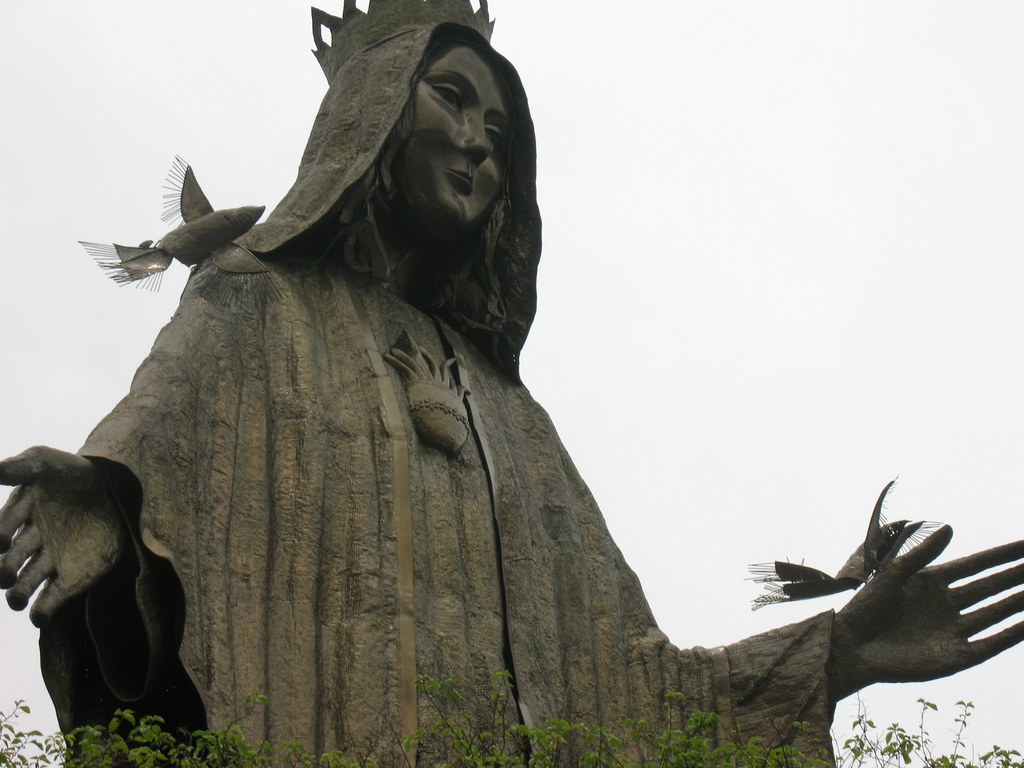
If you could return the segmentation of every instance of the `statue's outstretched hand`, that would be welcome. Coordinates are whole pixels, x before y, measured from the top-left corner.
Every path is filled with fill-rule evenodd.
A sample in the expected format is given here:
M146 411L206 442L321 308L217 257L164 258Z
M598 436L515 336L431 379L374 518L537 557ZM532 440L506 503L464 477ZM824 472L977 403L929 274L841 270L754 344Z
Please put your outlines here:
M23 610L34 593L39 592L29 616L36 626L43 626L61 605L99 580L118 559L126 537L125 526L107 490L101 470L88 459L51 448L39 446L0 462L0 484L18 485L0 512L0 588L7 590L7 602L15 610Z
M1024 563L954 586L950 584L975 577L983 571L1024 558L1024 541L1003 545L940 565L928 566L945 548L953 535L950 526L943 526L918 546L897 559L871 579L835 617L828 673L830 693L834 702L874 682L906 682L928 680L950 675L982 662L1024 640L1024 620L982 639L969 639L1024 609ZM1016 590L985 607L968 610L974 605L1007 590Z

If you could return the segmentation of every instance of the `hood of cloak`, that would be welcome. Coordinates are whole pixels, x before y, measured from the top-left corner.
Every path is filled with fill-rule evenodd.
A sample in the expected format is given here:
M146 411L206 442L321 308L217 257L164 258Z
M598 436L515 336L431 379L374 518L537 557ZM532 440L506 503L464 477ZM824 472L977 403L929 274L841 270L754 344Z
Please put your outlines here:
M493 271L505 316L498 334L466 333L476 345L517 381L519 356L536 312L536 277L541 247L541 223L536 197L536 140L525 91L514 67L494 50L478 32L467 27L448 23L406 30L349 58L334 76L317 115L292 188L265 221L238 240L238 244L259 255L272 257L312 228L337 218L354 196L364 196L363 181L378 160L389 134L398 122L410 98L427 54L438 45L452 40L467 43L482 52L502 78L513 104L514 124L505 190L507 205L504 220L493 248Z

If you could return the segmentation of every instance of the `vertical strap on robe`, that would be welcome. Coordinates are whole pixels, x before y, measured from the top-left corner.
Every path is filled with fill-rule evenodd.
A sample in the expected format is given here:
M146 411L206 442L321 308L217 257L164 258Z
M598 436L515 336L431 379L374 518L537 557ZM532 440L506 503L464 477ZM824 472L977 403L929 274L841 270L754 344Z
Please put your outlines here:
M712 664L713 685L716 711L719 717L718 730L718 740L720 746L731 742L734 728L732 708L730 677L730 667L727 649L722 645L709 650Z
M412 515L411 486L411 474L408 442L393 381L376 343L365 307L355 287L347 284L352 304L377 381L382 401L385 426L391 442L393 463L394 505L397 553L400 661L400 702L403 737L410 737L418 728L416 675L415 628ZM411 743L408 757L411 765L416 765L416 745Z
M458 377L458 383L465 387L464 401L466 405L472 430L478 444L488 482L490 498L499 552L501 547L501 532L497 517L498 511L495 465L486 435L481 426L479 407L472 395L472 388L468 370L465 364L466 356L462 348L461 337L443 322L435 319L435 323L441 335L456 358L456 366L455 371ZM516 674L515 666L511 651L510 619L508 611L503 572L504 562L500 562L499 566L502 577L501 589L505 638L508 645L510 672L513 676L513 696L518 707L522 723L528 727L534 727L533 718L523 697Z

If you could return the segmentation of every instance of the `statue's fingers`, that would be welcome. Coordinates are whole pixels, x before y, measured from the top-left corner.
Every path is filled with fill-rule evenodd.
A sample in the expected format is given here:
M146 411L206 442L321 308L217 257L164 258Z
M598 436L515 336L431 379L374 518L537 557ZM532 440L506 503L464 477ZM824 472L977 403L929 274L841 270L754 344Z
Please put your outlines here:
M1024 639L1024 620L991 636L974 641L969 644L970 652L970 657L964 668L978 664L1019 643Z
M989 628L1011 616L1024 611L1024 591L1013 594L999 601L961 616L961 624L967 637L970 637Z
M21 479L25 470L24 463L20 455L5 459L0 462L0 484L12 486L23 484Z
M35 481L44 469L47 450L52 450L42 446L35 446L13 457L0 461L0 484L9 485L19 485Z
M30 517L32 508L29 496L25 488L19 487L14 490L4 506L0 511L0 553L6 552L10 547L15 534Z
M930 569L932 573L947 585L955 581L975 575L984 570L1024 558L1024 540L999 546L971 555L934 566Z
M41 548L42 538L38 528L30 525L23 528L8 551L0 557L0 589L7 589L13 586L18 580L18 575L28 560L34 556Z
M75 491L85 491L95 486L97 481L97 474L95 468L89 460L77 455L46 446L34 446L20 454L0 462L0 484L13 485L21 485L44 481L52 481L58 484L62 490Z
M951 540L953 533L952 528L948 525L944 525L931 534L920 544L894 560L891 565L880 573L879 577L891 572L897 578L906 578L922 569L929 564L942 553Z
M58 576L49 580L33 603L29 613L30 620L34 626L41 628L48 624L55 612L68 600L69 596L63 586Z
M957 610L962 610L1008 589L1024 584L1024 562L1015 566L950 589L950 597Z
M40 552L22 569L18 576L17 582L6 593L6 598L9 605L13 610L20 611L26 607L31 597L43 582L54 573L53 560L44 552Z

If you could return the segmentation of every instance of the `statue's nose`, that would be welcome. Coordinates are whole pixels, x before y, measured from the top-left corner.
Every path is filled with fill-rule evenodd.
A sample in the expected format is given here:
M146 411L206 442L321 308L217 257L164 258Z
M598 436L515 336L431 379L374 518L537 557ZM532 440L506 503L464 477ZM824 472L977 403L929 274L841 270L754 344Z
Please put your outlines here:
M464 122L459 140L459 147L467 153L474 164L478 165L486 160L488 152L486 144L487 137L483 120L475 120L470 118Z

